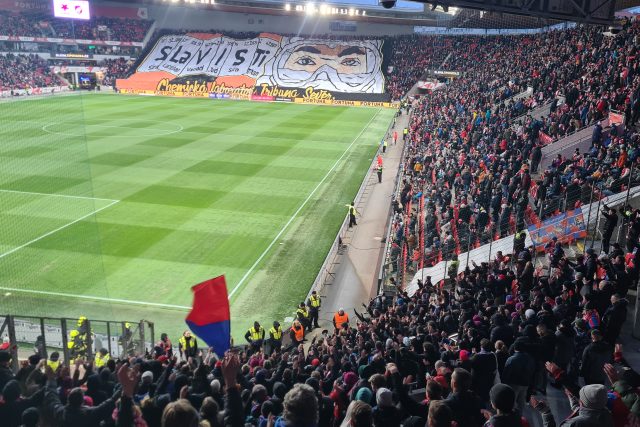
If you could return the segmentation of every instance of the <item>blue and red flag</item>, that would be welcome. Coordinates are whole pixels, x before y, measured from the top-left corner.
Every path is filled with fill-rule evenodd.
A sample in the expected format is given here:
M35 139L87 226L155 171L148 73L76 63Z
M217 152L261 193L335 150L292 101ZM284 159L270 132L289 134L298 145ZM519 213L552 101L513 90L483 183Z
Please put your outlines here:
M215 353L221 358L230 347L230 312L225 277L219 276L214 278L193 286L192 289L194 295L192 309L185 320L188 326L194 334L206 342L208 346L213 348Z

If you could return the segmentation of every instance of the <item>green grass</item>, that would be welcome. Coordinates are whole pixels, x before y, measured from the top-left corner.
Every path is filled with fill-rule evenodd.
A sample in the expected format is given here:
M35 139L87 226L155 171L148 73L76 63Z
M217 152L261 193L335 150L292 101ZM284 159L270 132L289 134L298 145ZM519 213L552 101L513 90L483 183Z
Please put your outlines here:
M346 213L345 205L355 195L374 153L392 117L392 110L301 105L102 95L86 95L0 103L0 191L0 203L0 279L2 312L36 316L85 316L108 320L152 320L158 333L165 330L175 337L184 327L185 310L28 293L24 290L41 291L182 306L191 305L191 285L225 273L229 292L251 271L231 300L233 335L238 338L255 319L265 323L292 315L295 305L306 295ZM254 269L250 270L308 197L306 204Z

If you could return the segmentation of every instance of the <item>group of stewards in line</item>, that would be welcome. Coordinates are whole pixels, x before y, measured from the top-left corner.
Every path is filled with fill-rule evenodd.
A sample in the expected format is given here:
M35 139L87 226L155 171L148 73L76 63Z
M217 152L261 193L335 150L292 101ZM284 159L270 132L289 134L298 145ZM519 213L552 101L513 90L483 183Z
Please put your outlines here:
M301 301L296 310L296 314L291 326L288 331L290 340L290 344L288 348L296 347L304 342L306 333L310 332L319 327L319 313L321 305L321 298L314 290L309 297L306 304ZM253 353L263 350L268 354L282 350L283 329L278 321L274 321L272 326L269 330L269 336L266 340L266 332L259 322L255 321L253 326L247 330L244 336L249 345L249 350ZM338 332L342 329L348 327L349 321L349 316L341 307L334 315L332 320L334 328Z

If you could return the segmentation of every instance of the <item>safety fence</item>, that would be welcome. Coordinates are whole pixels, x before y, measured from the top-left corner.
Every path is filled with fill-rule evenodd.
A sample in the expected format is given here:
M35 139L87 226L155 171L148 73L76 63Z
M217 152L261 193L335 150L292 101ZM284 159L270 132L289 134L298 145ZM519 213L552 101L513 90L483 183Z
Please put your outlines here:
M53 352L58 352L61 361L69 362L79 357L92 362L96 354L102 349L106 349L108 355L113 358L117 358L143 354L147 351L152 351L155 341L154 323L145 320L135 321L109 321L105 320L37 317L6 315L0 315L0 336L11 354L13 366L17 370L19 358L23 359L33 354L37 354L42 358L49 358Z
M538 223L526 224L526 232L518 235L511 233L495 240L490 240L480 246L475 247L469 246L467 250L433 264L425 263L424 269L416 270L411 281L405 284L405 288L411 295L418 287L418 281L424 282L428 277L433 283L452 277L477 264L494 262L497 255L515 255L507 258L508 263L514 263L520 248L533 247L534 251L534 265L540 267L544 258L544 251L549 247L548 243L555 237L562 243L569 244L581 244L584 249L593 246L601 237L600 231L602 219L601 212L604 206L618 209L631 203L640 196L640 186L636 186L623 192L603 198L590 204L585 204L579 208L557 214ZM611 242L623 243L626 236L620 231L624 228L618 226L618 233L612 237Z
M392 195L392 200L389 205L388 222L384 236L385 247L381 262L378 268L377 295L385 290L385 285L389 285L389 279L395 276L401 264L397 258L392 258L392 251L394 251L392 234L397 230L398 222L403 215L410 211L399 205L401 187L406 171L407 164L406 164L409 141L405 141L401 155L400 162L400 166L395 177L394 188Z
M344 251L344 237L347 232L349 224L349 217L346 216L339 228L335 238L323 263L307 295L307 301L313 291L315 291L320 295L322 289L330 280L334 278L335 272L333 268L337 263L338 257L342 255ZM377 156L382 148L378 147L378 151L376 152L370 165L367 174L363 180L356 195L353 200L357 208L362 202L364 197L377 161ZM390 138L396 121L395 117L385 132L385 139ZM397 180L400 173L396 177Z

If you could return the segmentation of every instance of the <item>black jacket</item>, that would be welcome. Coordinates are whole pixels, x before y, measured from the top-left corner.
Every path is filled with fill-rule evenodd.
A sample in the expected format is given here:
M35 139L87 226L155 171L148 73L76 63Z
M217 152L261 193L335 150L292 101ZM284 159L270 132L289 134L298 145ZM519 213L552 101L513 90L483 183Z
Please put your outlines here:
M535 368L535 360L528 354L524 352L515 352L513 356L509 357L506 362L501 378L502 382L506 384L512 385L529 386L532 381Z
M73 408L62 404L56 391L48 388L45 394L44 405L58 425L62 427L91 427L99 425L102 420L106 420L110 418L115 406L114 400L110 398L98 406L94 407L82 406L78 408Z
M489 400L489 392L494 382L497 365L497 361L496 356L492 353L477 353L472 360L472 388L484 402Z
M7 367L0 367L0 393L2 390L8 382L14 379L15 379L15 377L11 369Z
M484 422L484 417L480 411L483 407L482 403L476 394L469 391L461 393L451 393L445 402L452 412L455 421L457 422L458 426L479 427L483 426Z
M602 340L600 341L590 343L585 349L582 356L581 376L583 376L586 381L604 384L606 377L604 370L604 364L613 362L613 349L609 344Z
M628 303L626 299L620 299L606 310L602 319L604 330L604 335L607 340L609 340L610 344L614 344L615 339L619 336L622 326L626 319L627 315L627 305Z
M510 326L506 325L497 326L492 329L490 335L490 341L495 344L496 341L501 340L504 342L507 347L509 347L513 344L514 340L514 334L513 330Z

